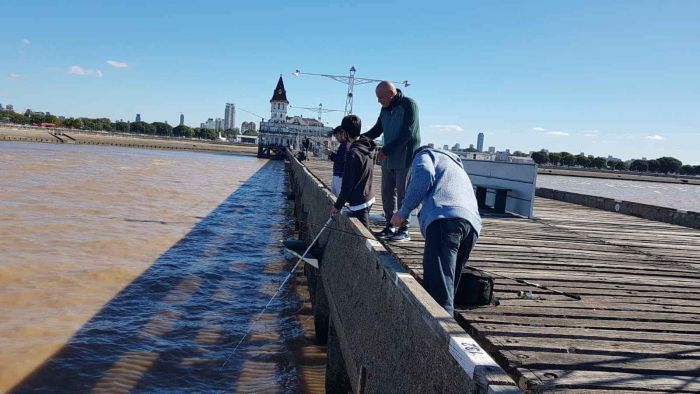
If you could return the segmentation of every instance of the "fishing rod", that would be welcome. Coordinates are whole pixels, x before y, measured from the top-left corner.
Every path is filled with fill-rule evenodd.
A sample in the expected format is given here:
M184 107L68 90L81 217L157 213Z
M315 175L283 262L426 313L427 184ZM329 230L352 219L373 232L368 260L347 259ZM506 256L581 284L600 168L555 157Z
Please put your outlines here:
M292 268L287 276L280 285L276 292L272 296L265 306L253 321L248 329L232 351L227 357L220 369L224 368L230 359L235 353L246 337L248 336L264 313L281 290L296 270L299 265L306 255L311 249L325 229L328 228L329 224L334 220L334 216L331 215L304 252Z
M493 272L486 269L478 268L479 270L498 277L515 281L515 282L531 286L580 301L582 299L580 295L553 289L545 285L523 279L513 277L506 275ZM340 229L332 227L328 227L328 229L349 235L365 239L376 240L365 236ZM391 243L389 247L411 251L414 251L414 249L397 244ZM309 224L302 221L299 223Z

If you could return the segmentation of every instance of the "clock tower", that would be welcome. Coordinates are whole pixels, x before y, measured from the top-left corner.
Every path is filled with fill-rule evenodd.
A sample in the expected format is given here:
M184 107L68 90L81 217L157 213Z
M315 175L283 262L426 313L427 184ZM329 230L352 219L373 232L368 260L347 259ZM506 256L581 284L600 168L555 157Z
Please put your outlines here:
M282 75L280 75L278 82L272 97L270 101L271 105L271 115L270 122L281 123L286 122L287 112L287 106L289 105L289 101L287 100L285 87L283 82Z

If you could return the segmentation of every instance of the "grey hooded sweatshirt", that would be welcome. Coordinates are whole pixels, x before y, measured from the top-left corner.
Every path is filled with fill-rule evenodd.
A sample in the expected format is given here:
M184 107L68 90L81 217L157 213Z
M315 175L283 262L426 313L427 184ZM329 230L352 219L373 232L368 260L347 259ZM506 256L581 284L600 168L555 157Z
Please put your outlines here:
M423 204L418 216L422 233L425 237L428 226L435 220L449 218L462 218L468 220L478 235L481 230L481 220L472 184L465 170L459 157L449 152L428 148L420 148L413 159L411 168L410 179L402 205L399 211L401 217L408 218L411 211L417 208L419 204Z

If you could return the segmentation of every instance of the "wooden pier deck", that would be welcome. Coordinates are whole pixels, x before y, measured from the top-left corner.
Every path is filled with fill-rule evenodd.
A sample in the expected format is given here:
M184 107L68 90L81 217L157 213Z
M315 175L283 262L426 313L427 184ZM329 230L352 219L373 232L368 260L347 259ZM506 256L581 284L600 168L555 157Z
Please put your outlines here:
M522 390L533 392L669 392L700 393L700 231L692 229L545 199L536 198L534 220L483 212L483 231L468 264L511 279L496 277L495 293L500 305L457 311L456 320L513 378ZM418 228L411 228L411 242L385 245L417 280L422 281L422 253L424 241ZM328 162L311 160L303 163L316 177L330 188L331 168ZM380 189L381 171L377 166L375 173L377 201L371 212L381 213ZM557 291L580 295L579 300L523 283L519 280L536 283ZM519 298L520 291L531 292L533 297Z

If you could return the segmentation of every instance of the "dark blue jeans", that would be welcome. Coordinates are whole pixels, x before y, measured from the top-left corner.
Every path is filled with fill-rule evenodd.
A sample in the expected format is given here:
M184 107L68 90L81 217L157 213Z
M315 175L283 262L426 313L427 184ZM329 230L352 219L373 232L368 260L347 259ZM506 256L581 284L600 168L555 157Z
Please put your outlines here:
M366 228L369 228L369 214L371 207L370 207L355 211L351 211L348 213L348 217L354 217L358 219Z
M423 286L432 297L452 315L454 311L454 295L462 269L478 237L469 222L463 219L451 218L437 220L431 223L426 230L423 263Z

